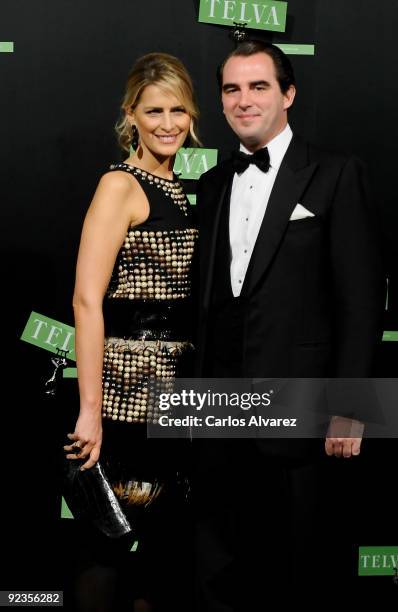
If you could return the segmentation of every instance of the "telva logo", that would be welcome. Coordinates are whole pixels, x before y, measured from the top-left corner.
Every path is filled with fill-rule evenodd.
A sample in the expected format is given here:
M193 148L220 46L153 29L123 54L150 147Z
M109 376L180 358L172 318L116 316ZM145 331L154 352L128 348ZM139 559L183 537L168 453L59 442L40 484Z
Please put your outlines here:
M394 582L398 582L397 572L398 566L398 547L388 546L384 547L359 547L359 559L358 576L394 576Z
M75 329L70 326L32 311L21 337L22 340L58 355L61 353L70 360L75 360L74 343Z
M271 1L267 2L256 0L200 0L199 21L201 22L221 25L234 26L234 22L244 22L249 28L274 31L284 32L286 24L287 2L277 1Z
M199 179L202 174L217 164L217 149L193 148L181 148L177 154L174 166L174 171L182 179Z

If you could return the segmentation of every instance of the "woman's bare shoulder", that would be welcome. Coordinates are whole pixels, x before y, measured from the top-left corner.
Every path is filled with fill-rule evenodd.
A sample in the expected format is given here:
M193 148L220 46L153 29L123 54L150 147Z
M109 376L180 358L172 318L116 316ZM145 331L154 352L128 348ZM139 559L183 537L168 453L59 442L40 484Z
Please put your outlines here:
M91 208L101 214L110 215L123 214L126 218L129 225L143 222L148 215L148 205L147 200L136 178L129 173L120 170L114 170L103 174L99 181L95 195L93 199Z
M105 172L100 179L98 186L98 189L110 191L114 193L129 195L135 192L139 186L137 179L132 174L119 170Z

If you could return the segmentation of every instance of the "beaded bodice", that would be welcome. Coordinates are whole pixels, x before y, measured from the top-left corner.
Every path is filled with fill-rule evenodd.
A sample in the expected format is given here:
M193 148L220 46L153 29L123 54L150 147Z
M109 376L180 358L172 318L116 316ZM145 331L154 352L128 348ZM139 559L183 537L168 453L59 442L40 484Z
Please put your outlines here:
M151 391L150 378L173 379L179 372L191 349L190 339L191 335L191 263L198 233L193 222L191 210L181 185L177 179L165 180L127 164L122 163L111 166L111 170L120 170L130 173L137 179L147 198L150 212L146 221L138 226L128 228L124 241L118 254L104 301L105 337L103 371L103 417L133 423L156 422L159 416L158 403Z
M149 202L150 212L146 221L142 224L128 229L124 242L119 252L105 298L148 300L173 300L189 297L191 292L190 277L190 267L198 233L192 221L192 214L183 189L178 179L172 180L162 179L128 164L121 163L111 166L111 170L121 170L131 173L139 182Z

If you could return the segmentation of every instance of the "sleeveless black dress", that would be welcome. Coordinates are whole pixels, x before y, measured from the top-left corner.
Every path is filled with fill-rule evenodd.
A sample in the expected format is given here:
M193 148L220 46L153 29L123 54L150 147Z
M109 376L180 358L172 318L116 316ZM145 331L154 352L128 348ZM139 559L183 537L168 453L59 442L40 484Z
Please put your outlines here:
M125 163L111 165L111 171L127 171L137 179L149 202L149 216L143 224L129 228L117 257L103 304L105 327L103 374L103 438L100 460L132 528L132 533L117 539L107 538L91 524L77 521L71 563L68 567L66 591L73 602L72 610L131 611L135 599L144 598L158 611L190 612L191 608L191 592L192 530L185 477L189 470L190 445L188 440L147 438L147 422L156 422L159 411L149 392L150 380L172 381L175 376L192 376L190 362L193 358L192 335L192 265L197 233L190 205L178 180L165 180Z
M147 422L156 422L159 414L156 398L150 395L149 382L159 377L164 382L178 376L191 375L189 364L193 355L192 336L193 317L191 268L198 231L195 226L190 205L178 179L167 180L125 163L111 165L111 170L128 172L136 178L148 199L150 212L145 222L128 230L123 244L117 256L111 279L104 298L105 340L103 374L103 403L104 441L101 460L108 460L108 471L119 499L128 505L149 505L161 489L161 472L171 464L160 457L157 449L167 444L172 448L173 440L145 440Z
M166 180L124 163L111 165L111 170L125 171L133 175L139 182L148 199L150 210L148 219L142 224L129 229L122 247L119 252L104 301L105 331L106 336L103 375L103 418L130 424L155 421L159 415L158 407L148 401L148 378L157 376L167 379L181 374L183 358L191 349L192 332L191 325L192 306L191 301L191 266L197 234L189 204L179 180Z

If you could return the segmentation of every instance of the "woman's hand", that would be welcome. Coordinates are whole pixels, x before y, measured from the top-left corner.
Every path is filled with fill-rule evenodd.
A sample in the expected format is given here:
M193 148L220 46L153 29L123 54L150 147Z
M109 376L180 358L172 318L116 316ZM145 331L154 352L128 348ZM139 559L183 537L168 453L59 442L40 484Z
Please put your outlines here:
M74 433L66 434L69 439L74 443L63 447L67 453L66 458L71 460L78 459L88 459L79 469L84 470L93 467L99 458L102 441L102 428L101 415L86 413L79 416L76 424Z

